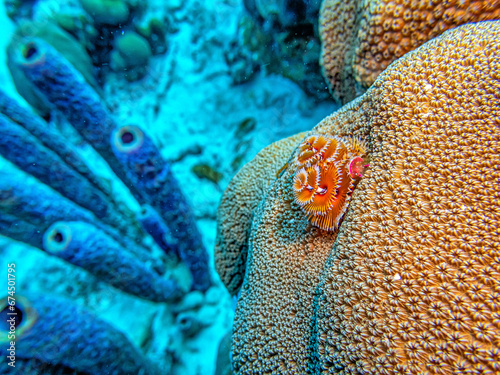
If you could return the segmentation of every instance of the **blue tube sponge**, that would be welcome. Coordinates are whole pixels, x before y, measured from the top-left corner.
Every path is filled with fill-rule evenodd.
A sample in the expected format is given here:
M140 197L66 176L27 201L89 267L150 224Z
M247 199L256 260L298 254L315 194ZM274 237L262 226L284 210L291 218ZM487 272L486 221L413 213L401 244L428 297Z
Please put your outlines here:
M160 374L159 369L128 341L124 334L97 317L66 299L35 295L26 296L16 295L15 306L10 306L7 297L0 299L0 346L2 354L0 360L1 373L21 375L50 374L71 374L75 373L103 375L149 374L154 375ZM15 367L9 366L11 342L14 342L15 354ZM15 330L15 342L9 338L11 323Z
M88 184L93 185L90 191L94 191L94 195L104 196L107 201L111 204L111 210L116 211L118 215L112 215L112 218L106 215L106 218L113 222L126 235L133 238L137 243L142 239L143 233L139 230L138 225L135 221L133 212L125 206L116 202L113 196L113 193L107 184L106 184L94 174L80 156L61 134L57 130L52 128L42 119L33 113L28 109L21 106L13 99L0 90L0 112L4 114L13 122L24 129L44 146L56 154L69 168L88 181L84 186ZM49 183L36 175L35 176L45 183ZM34 161L39 164L41 156ZM8 158L8 149L4 156ZM23 135L24 138L32 139L26 135ZM26 170L16 163L10 159L21 168ZM30 149L29 145L24 145ZM63 192L59 191L66 196Z
M153 258L148 251L123 237L117 231L101 222L90 212L64 197L32 177L12 167L6 167L2 172L2 178L0 178L0 216L16 217L36 228L38 233L44 233L51 224L57 221L82 221L92 224L110 236L118 243L122 245L123 251L128 251L143 261L152 264L158 265L159 260ZM10 237L11 233L8 226L0 226L0 233ZM31 237L30 232L25 235ZM15 233L20 236L23 233Z
M86 179L70 167L55 153L46 147L25 129L2 114L0 114L0 128L2 135L0 139L0 154L23 170L56 190L60 193L81 206L93 212L96 216L109 224L114 224L120 220L120 215L113 208L107 198Z
M32 224L13 215L7 214L0 211L0 234L7 236L15 240L26 243L30 245L42 249L42 234L39 230L37 226ZM2 198L0 193L0 203Z
M138 126L125 126L116 129L112 134L111 143L116 157L123 165L129 179L141 192L145 201L149 203L158 213L168 226L172 235L177 242L180 257L190 270L193 276L193 289L206 290L211 286L211 280L208 265L208 256L195 222L194 216L171 170L170 165L161 155L158 149L150 138Z
M88 84L80 73L59 53L48 43L38 38L26 38L20 42L18 49L15 53L14 59L20 66L25 75L37 88L44 97L60 111L82 136L86 140L100 153L108 154L112 157L109 146L109 136L115 125L107 110L103 105L100 97Z
M179 255L178 244L167 225L163 221L155 209L148 205L143 205L140 220L144 229L148 233L152 236L155 241L166 254L173 254L178 257Z
M179 298L183 294L177 282L171 279L165 279L154 271L144 266L138 259L124 251L113 239L91 224L83 222L56 222L49 227L43 236L43 249L49 253L88 271L103 281L126 292L152 301L161 302Z
M56 50L48 43L38 38L25 38L20 43L12 58L19 66L28 80L37 88L42 97L54 106L80 134L107 162L118 177L124 181L134 195L139 196L133 185L127 180L124 172L113 154L109 141L111 133L116 126L115 122L105 106L101 98L85 80L81 73L76 69Z
M20 218L27 221L36 226L41 233L46 230L51 223L61 220L77 220L91 222L98 222L91 213L65 198L60 195L50 188L31 177L12 167L2 170L2 178L0 178L0 213L9 214Z
M130 132L126 132L118 136L118 143L112 147L112 139L116 139L115 123L99 97L85 81L81 74L50 45L38 38L29 38L21 43L17 51L16 60L27 77L47 100L56 107L82 136L91 145L102 155L116 174L126 185L141 204L147 203L154 207L168 226L170 231L178 242L182 261L188 266L193 276L193 289L206 290L211 284L208 262L208 255L203 245L190 209L170 170L169 164L165 161L149 138L144 137L143 146L128 142L127 138ZM140 148L139 152L133 151L136 146ZM118 150L122 145L124 152Z
M111 195L111 191L105 186L87 166L63 136L57 130L53 129L42 119L33 113L27 108L22 107L13 99L0 90L0 112L4 114L10 119L25 129L34 136L46 147L50 149L54 152L72 168L76 170L80 174L86 178L98 189L106 195Z

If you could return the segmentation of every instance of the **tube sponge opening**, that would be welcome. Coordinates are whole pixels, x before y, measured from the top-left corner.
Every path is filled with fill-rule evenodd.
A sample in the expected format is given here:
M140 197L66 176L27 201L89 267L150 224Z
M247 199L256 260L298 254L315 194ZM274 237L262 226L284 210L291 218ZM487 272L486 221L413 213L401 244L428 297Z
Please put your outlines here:
M190 312L183 312L178 315L175 321L176 325L179 329L185 336L190 337L194 336L202 329L202 325L196 315Z
M11 318L11 315L14 321L12 326L17 329L21 324L23 320L23 311L16 306L5 306L0 312L0 329L5 332L9 331L10 325L8 322Z
M36 38L31 38L21 44L18 54L17 58L19 62L25 65L29 65L36 64L43 61L45 55L44 52L43 47Z
M114 147L118 152L129 153L135 151L141 147L143 143L144 139L144 133L136 126L124 126L113 131L112 136L112 142Z
M15 327L15 333L18 338L20 337L36 323L38 316L36 312L27 299L22 296L17 295L16 298L15 305L11 305L9 302L8 296L3 297L0 301L0 343L9 342L8 335L12 330L11 327ZM13 325L10 324L10 319L12 319Z
M70 228L65 224L61 222L56 222L46 231L43 237L43 247L45 251L52 254L56 254L62 252L66 250L71 241L72 237L72 233Z
M28 42L24 47L22 51L23 55L25 59L29 60L35 56L38 52L37 46L32 42Z
M163 277L131 253L125 250L122 246L100 229L86 222L69 222L60 221L51 225L44 234L43 247L45 251L89 272L100 280L126 292L152 301L161 302L173 300L181 297L189 286L182 289L177 280L172 277Z

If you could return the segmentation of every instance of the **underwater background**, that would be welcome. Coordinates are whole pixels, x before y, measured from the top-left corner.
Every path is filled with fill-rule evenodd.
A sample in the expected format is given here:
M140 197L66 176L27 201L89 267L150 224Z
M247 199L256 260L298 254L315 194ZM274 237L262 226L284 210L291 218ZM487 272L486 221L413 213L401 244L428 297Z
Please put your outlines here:
M0 152L0 256L6 288L1 300L2 336L12 333L9 312L15 315L15 364L3 354L13 350L10 339L2 337L1 374L225 374L229 360L228 334L233 322L234 302L221 282L213 266L217 208L223 192L236 172L264 147L277 140L310 128L338 107L331 98L318 65L320 46L317 28L319 2L296 2L278 14L274 3L256 10L254 3L238 1L120 0L7 0L1 3L0 96L2 142Z

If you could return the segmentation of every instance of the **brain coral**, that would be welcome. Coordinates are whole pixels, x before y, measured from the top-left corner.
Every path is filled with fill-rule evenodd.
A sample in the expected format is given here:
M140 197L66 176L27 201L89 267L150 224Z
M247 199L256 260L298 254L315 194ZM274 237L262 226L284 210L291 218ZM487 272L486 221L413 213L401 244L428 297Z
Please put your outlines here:
M322 121L311 133L343 137L354 136L365 142L371 158L370 165L353 193L350 206L338 230L334 232L322 231L312 226L294 200L293 189L294 167L289 165L265 193L257 189L253 199L246 194L241 203L237 197L248 192L246 181L253 181L265 174L266 158L273 166L280 149L267 150L244 168L245 172L233 181L233 200L219 211L219 224L235 223L239 210L245 210L236 228L251 228L250 232L236 231L231 241L230 228L219 227L226 243L249 247L246 268L235 318L233 338L233 370L237 373L340 373L347 374L368 373L498 373L500 369L500 143L500 22L486 22L467 25L448 31L392 64L365 94ZM285 155L295 155L298 150L290 152L290 144L286 143Z
M454 27L470 22L500 19L500 0L479 0L419 1L399 0L395 1L383 0L378 1L362 0L324 0L320 15L320 30L323 51L321 60L324 75L328 82L335 99L346 103L367 89L390 63L429 40Z
M232 295L236 295L242 285L247 255L247 244L253 212L269 187L276 177L276 173L287 163L286 159L306 133L301 133L274 143L264 149L255 157L253 161L242 168L230 183L223 196L219 206L217 218L217 239L215 249L215 265L218 273L226 287ZM239 204L234 205L235 201Z

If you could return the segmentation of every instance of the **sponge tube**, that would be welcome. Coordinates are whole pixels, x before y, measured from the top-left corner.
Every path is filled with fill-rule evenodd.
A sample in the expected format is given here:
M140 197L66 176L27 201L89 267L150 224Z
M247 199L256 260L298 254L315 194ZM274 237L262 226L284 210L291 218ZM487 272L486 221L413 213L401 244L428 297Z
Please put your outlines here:
M20 43L15 53L14 60L22 70L27 79L33 83L43 97L56 108L92 147L105 159L117 176L125 182L134 195L138 196L137 192L127 179L123 170L114 156L109 143L110 135L116 125L100 97L86 81L80 72L76 69L57 51L48 43L38 38L25 38Z
M201 240L201 236L198 231L192 211L171 171L170 164L164 160L159 151L149 136L136 126L125 126L117 129L112 133L111 143L116 157L127 172L128 179L137 186L143 195L143 199L153 207L168 226L170 232L177 242L178 246L179 256L188 267L193 275L193 289L204 290L208 289L211 284L208 262L208 255Z
M103 281L126 292L142 298L158 302L170 300L181 297L183 293L176 281L163 278L154 271L146 267L138 259L127 253L111 238L100 230L89 223L71 221L73 222L57 222L51 225L46 231L43 238L43 249L49 253L88 271Z
M2 132L0 139L0 154L26 172L32 175L44 183L50 186L69 199L92 212L99 218L112 225L120 221L120 215L116 212L103 194L93 186L84 178L72 169L52 151L44 146L26 130L10 120L4 115L0 113L0 128Z
M3 370L9 368L7 373L28 375L40 373L40 369L44 369L43 373L76 373L125 375L126 374L143 374L158 375L161 371L127 340L124 334L107 323L66 299L34 294L25 296L16 295L14 310L10 309L7 297L0 299L0 346L2 353L0 357L0 365ZM15 317L14 322L16 339L15 344L15 363L16 367L12 368L6 363L10 360L5 356L9 351L10 341L8 337L10 326L8 319ZM12 312L18 315L7 315Z
M114 229L102 223L90 212L79 206L30 176L12 167L7 166L2 172L2 178L0 178L0 216L7 215L16 217L36 227L38 232L43 233L53 223L57 221L82 221L91 223L109 235L118 243L122 245L124 251L129 251L144 262L157 263L146 249L125 238ZM9 231L5 235L10 236Z

